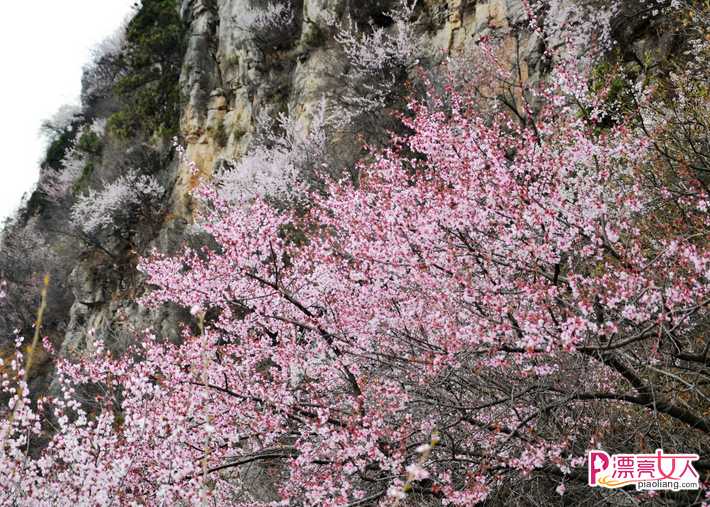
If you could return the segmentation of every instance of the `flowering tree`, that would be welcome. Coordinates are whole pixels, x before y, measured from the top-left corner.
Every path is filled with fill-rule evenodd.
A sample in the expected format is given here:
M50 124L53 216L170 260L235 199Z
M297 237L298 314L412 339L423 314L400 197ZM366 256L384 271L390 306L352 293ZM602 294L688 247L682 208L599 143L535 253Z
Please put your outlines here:
M282 201L294 201L307 190L317 185L322 178L320 168L326 158L326 150L327 144L325 118L325 103L323 102L312 118L308 131L305 135L301 134L302 125L287 115L280 114L276 122L269 117L260 118L258 129L261 133L253 144L248 153L235 164L227 164L217 175L215 182L221 200L231 205L238 205L248 202L256 195ZM275 132L276 123L280 133Z
M82 103L88 108L94 108L100 100L110 95L114 86L125 70L122 52L125 48L125 38L128 20L125 20L122 24L113 34L102 41L92 49L90 63L83 68L81 97Z
M390 105L407 73L424 53L421 37L417 34L413 19L417 1L399 0L386 14L392 21L392 27L375 26L371 24L368 31L358 31L352 18L348 18L346 25L340 26L334 38L339 43L349 64L348 71L344 77L344 88L339 88L334 100L338 102L338 106L331 119L332 123L339 128L352 127L352 123L360 120L364 117L376 115Z
M295 21L295 7L290 0L278 2L256 2L249 8L240 13L233 21L237 29L249 33L259 44L267 44L278 45L289 39L294 35L296 26Z
M432 88L424 101L412 101L404 120L410 132L363 162L358 185L333 181L326 192L312 192L308 210L276 210L258 195L234 207L216 188L201 187L202 224L215 240L215 247L186 251L179 257L152 256L141 267L156 289L144 301L148 306L170 301L190 308L197 322L176 345L147 336L130 355L114 359L97 344L91 359L58 365L66 386L56 405L58 432L38 460L24 453L29 438L41 435L41 408L34 409L23 384L13 387L12 376L22 378L23 358L18 354L2 380L11 413L0 426L2 494L19 504L76 503L90 497L100 503L195 504L397 505L404 502L473 505L486 499L512 503L523 479L539 496L593 494L578 470L589 447L629 451L662 448L705 454L710 451L706 359L710 269L708 190L697 172L659 162L656 141L667 135L664 124L640 124L637 117L610 114L605 94L591 94L572 67L560 67L531 95L524 119L490 105L475 87L448 86L441 95ZM250 474L256 465L278 489L256 496ZM695 492L686 492L680 503L700 501Z
M62 160L63 167L57 169L50 167L45 168L38 184L38 189L52 201L59 203L64 201L71 197L71 192L73 188L80 179L84 170L85 162L80 153L72 149L65 156Z
M710 253L703 238L707 229L706 190L690 175L680 196L677 181L667 185L663 168L655 165L648 139L625 122L600 132L597 125L607 114L603 103L580 95L579 78L561 71L556 82L536 94L545 104L524 127L514 123L506 113L483 116L476 97L452 91L446 99L430 96L431 106L412 103L411 137L396 139L396 147L375 155L358 188L334 186L326 199L313 196L314 206L306 219L275 212L259 200L247 209L221 207L218 196L206 193L216 204L216 212L206 215L206 227L220 245L219 251L189 252L181 259L158 259L144 266L151 281L160 287L152 301L173 301L214 316L209 332L191 354L212 343L207 365L195 368L192 381L215 397L203 419L214 432L210 441L228 442L236 417L245 419L238 437L250 440L222 456L216 443L208 455L213 468L234 468L254 460L280 459L291 466L282 496L335 504L405 494L405 489L468 506L485 498L493 484L542 469L564 481L591 445L622 446L616 421L623 416L627 433L640 424L654 443L670 438L679 447L707 449L706 393L691 377L705 368L700 354L709 293ZM569 90L584 100L585 116L567 103Z
M100 191L89 190L85 195L81 195L72 209L72 220L86 235L93 235L109 228L115 228L118 221L136 220L137 216L154 213L159 207L159 203L164 193L164 189L154 177L139 174L135 171L130 171L125 175L121 176L113 182L107 185Z

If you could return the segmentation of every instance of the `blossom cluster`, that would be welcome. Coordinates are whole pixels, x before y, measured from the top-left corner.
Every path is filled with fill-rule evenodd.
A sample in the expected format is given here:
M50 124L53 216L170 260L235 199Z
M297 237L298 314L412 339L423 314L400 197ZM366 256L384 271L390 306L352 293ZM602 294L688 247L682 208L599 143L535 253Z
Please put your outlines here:
M345 89L340 91L341 95L338 99L340 106L331 117L331 121L338 127L346 127L363 115L376 114L386 108L404 73L415 65L424 53L424 45L413 20L417 0L399 0L388 13L393 23L391 27L371 26L369 32L363 32L356 29L354 21L350 18L347 24L341 26L335 36L335 40L339 43L349 64Z
M85 194L79 196L72 209L72 221L87 234L91 235L114 225L118 217L130 213L138 206L144 207L156 204L164 194L163 186L152 176L140 174L133 169L105 186L99 191L91 189Z
M259 121L259 130L263 132L258 142L235 164L229 164L218 173L214 183L222 200L233 205L247 202L256 196L273 198L286 201L295 199L316 182L318 169L326 158L326 138L325 105L323 101L313 116L306 134L302 134L302 125L282 113L275 122L268 117Z

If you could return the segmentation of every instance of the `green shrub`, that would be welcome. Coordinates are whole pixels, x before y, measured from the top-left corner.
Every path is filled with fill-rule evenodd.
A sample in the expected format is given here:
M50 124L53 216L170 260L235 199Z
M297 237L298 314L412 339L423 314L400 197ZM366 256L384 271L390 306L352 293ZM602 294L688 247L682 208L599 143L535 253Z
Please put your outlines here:
M51 139L45 155L43 165L56 170L61 170L64 166L63 161L69 151L74 147L77 130L77 128L73 125L57 133L55 137Z
M131 122L128 117L128 113L125 111L119 111L110 116L107 121L107 129L111 134L124 139L131 137Z
M79 193L84 191L88 188L89 184L89 180L93 173L96 167L93 161L89 160L84 167L81 175L79 179L74 183L73 188L74 193Z
M223 120L220 120L217 125L214 136L216 142L219 147L224 147L228 144L229 136L226 130Z
M613 63L608 61L603 61L595 66L591 74L590 89L596 93L604 93L604 108L607 113L603 120L596 127L599 131L617 124L619 118L635 110L636 106L632 84L638 75L638 69L632 64Z
M185 26L178 12L178 2L174 0L144 0L138 11L127 27L124 55L125 73L116 83L114 91L122 103L122 109L110 118L109 127L114 134L126 138L141 134L150 136L159 130L168 136L177 132L180 113L179 77L185 48Z
M87 128L85 128L76 144L76 148L90 155L100 155L103 149L103 142L101 138L98 134Z

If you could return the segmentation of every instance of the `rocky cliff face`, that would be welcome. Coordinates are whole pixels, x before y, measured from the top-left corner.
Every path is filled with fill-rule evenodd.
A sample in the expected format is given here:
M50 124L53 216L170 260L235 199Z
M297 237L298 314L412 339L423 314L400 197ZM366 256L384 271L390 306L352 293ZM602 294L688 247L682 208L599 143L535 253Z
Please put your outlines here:
M184 102L180 120L180 135L186 147L188 158L195 162L200 172L194 175L187 164L175 158L164 160L158 173L171 192L163 223L142 246L142 253L154 248L165 251L175 250L186 238L183 233L191 220L195 208L189 193L199 180L210 177L224 162L240 158L249 150L256 134L260 115L273 117L279 113L287 114L305 135L320 104L336 102L343 85L341 76L347 73L349 64L342 47L335 39L336 25L343 25L351 19L363 26L380 16L380 22L384 27L392 20L382 15L395 6L393 2L350 2L346 0L306 0L295 3L294 26L279 40L266 40L263 34L241 22L246 13L255 8L249 0L184 0L179 11L187 26L187 44L179 84ZM168 308L157 314L148 313L131 299L145 291L132 254L118 262L90 248L70 271L68 296L73 299L61 348L67 353L85 352L96 335L106 339L120 350L128 344L133 333L148 329L172 339L177 338L179 322L187 320L184 311ZM520 0L495 0L479 2L428 0L417 5L412 23L425 51L419 63L431 69L444 57L491 33L503 34L511 59L519 55L525 76L539 73L539 45L533 36L517 37L509 30L519 24L524 13ZM339 132L330 137L329 150L337 164L352 165L361 153L359 135L373 132Z
M260 34L240 23L240 16L254 8L250 0L183 0L181 13L189 25L190 36L180 83L184 96L189 98L181 117L181 131L185 138L189 156L207 176L224 160L239 158L249 149L259 115L286 112L306 130L323 97L335 101L341 92L339 76L348 72L348 62L334 36L337 24L348 22L348 16L360 16L354 21L364 24L377 15L381 16L396 5L390 1L353 2L346 0L302 0L296 3L295 27L283 40L264 42ZM422 39L426 57L422 64L432 66L444 56L493 31L502 31L519 23L524 13L519 0L496 0L481 2L427 0L418 4L411 22ZM184 201L190 181L183 166L179 167L174 196L177 210L184 212L187 207ZM528 58L535 52L534 39L523 42L521 56L528 74ZM353 151L350 138L340 143L338 150ZM513 49L513 39L506 43ZM381 19L383 26L389 22Z

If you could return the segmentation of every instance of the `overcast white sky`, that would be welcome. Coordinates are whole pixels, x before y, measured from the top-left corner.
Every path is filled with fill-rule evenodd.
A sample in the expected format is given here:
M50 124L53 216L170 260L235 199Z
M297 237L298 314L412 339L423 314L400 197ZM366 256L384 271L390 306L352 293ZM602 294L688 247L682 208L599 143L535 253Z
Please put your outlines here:
M135 0L13 0L3 2L0 28L0 219L4 219L19 205L22 195L31 188L37 178L43 143L38 133L42 120L51 117L62 104L78 102L82 66L88 61L91 49L102 40L113 33L130 12Z

